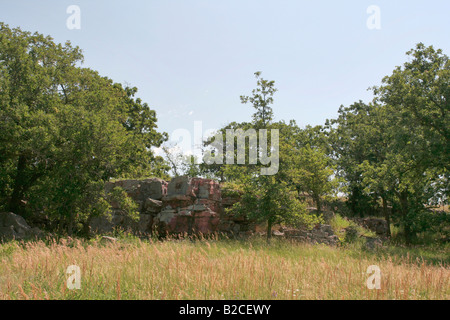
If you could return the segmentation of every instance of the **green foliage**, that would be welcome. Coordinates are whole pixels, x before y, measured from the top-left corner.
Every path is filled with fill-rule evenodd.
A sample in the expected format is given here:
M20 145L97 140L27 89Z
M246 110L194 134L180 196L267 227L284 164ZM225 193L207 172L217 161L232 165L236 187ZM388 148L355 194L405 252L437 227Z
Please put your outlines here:
M272 122L273 118L273 111L269 104L273 104L273 95L278 91L274 86L276 81L272 81L264 80L261 76L261 72L254 72L255 76L257 80L257 88L252 91L252 96L241 96L240 99L243 104L251 103L256 110L256 111L253 115L253 123L258 126L264 128Z
M236 122L231 122L218 130L215 134L204 141L204 147L208 148L214 145L216 135L222 137L222 163L220 164L212 163L214 164L207 164L204 162L199 165L199 169L202 175L217 179L222 182L229 181L233 181L239 178L243 168L236 168L236 166L231 164L227 164L226 157L227 150L226 149L226 134L227 130L231 130L235 131L240 130L246 131L249 129L254 129L254 124L247 122L238 123ZM251 171L255 170L256 166L248 163L248 159L250 150L250 146L246 142L245 151L246 163L244 167ZM237 139L234 140L234 163L237 163ZM220 150L214 150L214 154L219 151Z
M285 182L279 181L273 176L261 176L255 177L243 176L241 181L243 190L243 194L241 200L232 207L236 212L247 216L251 219L261 222L267 222L269 231L273 225L283 223L291 225L312 227L321 221L317 216L308 214L305 203L301 202L298 198L297 193Z
M296 124L294 120L288 124L281 122L275 123L270 127L280 129L280 167L278 175L279 180L285 181L294 188L298 193L312 197L317 207L319 213L321 213L323 200L333 200L339 190L340 180L335 177L335 166L326 151L327 138L323 132L321 127L307 127L301 130Z
M378 200L381 199L383 213L388 223L391 217L402 228L406 242L412 242L417 233L430 227L422 217L430 213L426 207L432 203L445 202L448 197L448 164L450 160L448 141L448 130L450 67L449 59L438 50L418 44L416 48L407 53L412 59L401 67L397 67L391 76L384 77L382 86L373 88L375 96L373 103L365 104L360 101L347 108L341 107L338 118L327 123L327 127L332 145L332 153L338 167L338 174L345 179L349 197L349 203L354 213L362 216L378 212ZM388 210L388 203L392 209Z
M338 237L341 243L351 243L355 241L359 236L372 237L376 236L374 232L370 231L359 225L355 222L345 217L344 217L339 214L335 214L330 220L329 223L335 233Z
M55 221L69 233L79 230L79 226L87 221L89 217L104 213L108 208L103 190L103 184L111 178L162 175L165 171L162 159L153 155L150 147L158 146L167 138L167 134L156 132L156 112L135 96L137 89L122 86L90 69L78 67L83 60L81 50L68 42L64 45L54 43L52 38L11 28L4 24L0 24L0 205L2 209L25 215L40 212Z
M450 106L450 59L440 49L436 50L431 46L427 47L420 42L415 48L406 53L411 59L401 67L397 67L390 76L384 77L382 86L374 88L374 92L379 100L395 109L399 116L400 123L410 128L414 128L415 144L419 144L416 150L422 153L417 155L427 167L445 168L448 173L450 160L450 148L449 144L450 132L450 118L449 114Z
M333 193L335 193L339 185L339 181L333 177L335 170L334 166L332 165L329 157L322 150L307 145L299 150L298 157L298 163L300 179L297 184L298 188L304 192L306 192L312 196L316 204L318 211L321 212L321 201L324 196L328 196L332 197Z
M138 221L139 215L138 209L139 205L127 195L126 191L122 188L116 186L108 195L108 203L115 203L118 208L124 213L135 221Z
M243 191L240 185L236 183L230 182L226 182L221 185L221 193L223 198L226 197L238 198L239 197L243 194Z
M261 165L248 163L249 155L256 147L256 154L260 153L259 146L247 144L245 149L246 161L245 165L224 165L216 166L212 169L228 182L233 182L232 191L240 194L240 201L233 206L233 212L246 216L257 221L267 223L267 236L269 241L271 234L272 225L283 223L291 225L311 227L322 221L320 217L307 212L305 203L299 200L299 191L312 186L312 190L320 208L320 197L329 192L332 187L328 182L328 178L332 173L332 169L328 165L326 154L317 150L312 150L310 146L298 144L297 140L301 134L303 138L309 135L297 127L294 120L288 125L283 122L272 124L273 112L269 105L273 103L273 95L277 90L274 86L274 81L260 80L260 73L257 71L258 86L253 92L253 97L240 97L243 103L251 102L256 111L252 123L231 123L220 130L223 138L227 129L240 129L244 130L253 129L275 129L280 131L279 152L279 171L274 175L260 175ZM310 164L311 159L306 159L310 154L314 154L314 164ZM270 134L268 151L273 142ZM236 144L234 150L237 151ZM309 181L306 176L310 177Z

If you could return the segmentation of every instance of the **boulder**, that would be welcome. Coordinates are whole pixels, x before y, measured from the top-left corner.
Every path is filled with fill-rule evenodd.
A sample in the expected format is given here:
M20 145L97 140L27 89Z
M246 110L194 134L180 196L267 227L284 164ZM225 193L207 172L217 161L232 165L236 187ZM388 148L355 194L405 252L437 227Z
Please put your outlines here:
M383 244L382 240L378 238L364 237L366 240L364 244L364 247L368 250L375 250L382 247L383 245Z
M155 178L151 178L153 179L146 179L142 181L141 180L140 193L142 196L143 201L144 200L150 198L156 200L161 200L166 194L167 196L168 186L168 182L165 181L161 179Z
M356 222L363 227L371 231L375 232L377 236L386 237L389 235L388 225L386 220L379 218L369 217L367 218L359 218L355 219Z
M162 198L162 208L165 209L165 208L172 209L176 209L188 207L194 204L195 200L195 198L189 196L183 195L168 195Z
M115 243L117 242L117 238L106 236L102 236L100 242L104 244L108 244Z
M110 192L115 187L120 187L124 189L127 193L129 197L136 201L145 201L148 197L157 200L161 200L167 193L167 187L168 183L162 179L156 178L148 178L150 179L138 180L120 180L112 182L107 182L105 186L106 192Z
M42 237L45 234L39 229L30 227L23 217L10 212L4 212L0 214L0 240L5 241L13 240L34 239Z
M142 234L150 234L152 233L153 219L153 215L149 214L140 214L139 221L137 222L138 226L137 227L137 231Z
M205 208L208 208L215 212L221 212L222 209L221 208L220 202L213 200L209 199L205 199L199 198L198 200L197 198L194 204L194 205L201 206Z
M162 201L153 199L152 198L148 198L144 201L142 209L142 213L155 214L159 213L162 209Z
M219 214L222 210L220 184L213 180L183 176L173 178L169 183L160 179L130 180L123 180L107 183L105 191L110 191L117 186L123 188L131 198L139 204L140 220L136 222L122 215L119 208L113 205L112 219L100 218L92 219L91 230L95 233L105 233L110 232L116 227L128 229L141 233L150 233L155 230L161 233L189 233L194 232L209 233L218 231L220 218Z
M192 178L186 176L182 176L180 177L176 177L171 180L168 184L167 191L167 196L170 197L179 196L183 196L195 198L195 195L193 186L192 182Z
M339 239L334 233L330 225L324 225L320 224L316 226L311 230L301 229L289 229L283 228L282 232L284 233L285 238L300 241L304 241L315 244L320 244L337 245Z
M103 234L112 232L115 225L114 223L118 223L117 219L108 219L108 218L104 216L99 216L101 217L93 217L90 222L89 225L90 235L93 236L97 234Z
M219 216L216 212L215 212L208 209L200 212L195 212L193 216L194 220L194 224L193 222L194 227L193 231L197 233L207 234L214 233L218 230L218 226L220 221Z

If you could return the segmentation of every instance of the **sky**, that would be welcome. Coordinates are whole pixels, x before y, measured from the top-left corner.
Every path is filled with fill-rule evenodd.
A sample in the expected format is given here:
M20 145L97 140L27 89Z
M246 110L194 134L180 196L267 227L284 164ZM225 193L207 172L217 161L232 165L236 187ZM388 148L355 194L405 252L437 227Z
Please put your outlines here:
M380 84L383 77L408 60L406 52L420 42L439 48L450 56L450 0L407 1L355 0L340 1L236 0L219 1L215 0L114 0L40 0L0 0L0 21L23 30L49 35L58 43L69 41L83 50L85 67L91 68L119 83L137 87L139 97L157 112L158 129L171 134L176 130L184 129L194 134L194 123L201 121L203 131L218 128L232 121L250 121L254 110L251 106L240 104L240 95L250 95L257 83L253 73L261 70L263 79L274 80L278 91L274 97L273 109L275 120L295 120L300 126L325 124L326 119L335 118L340 105L347 106L358 100L371 101L372 95L368 88ZM66 12L71 4L79 7L79 28L69 28L66 20L73 21L73 11ZM376 6L380 15L368 10L369 6Z

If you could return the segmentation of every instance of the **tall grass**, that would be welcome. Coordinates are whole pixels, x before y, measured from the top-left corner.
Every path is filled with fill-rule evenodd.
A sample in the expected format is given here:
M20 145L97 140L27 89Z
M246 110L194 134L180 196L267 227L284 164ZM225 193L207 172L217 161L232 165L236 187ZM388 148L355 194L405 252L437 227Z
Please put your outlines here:
M449 280L450 270L447 264L433 265L406 257L395 259L389 256L381 256L340 248L275 241L268 245L263 241L256 240L248 242L229 241L174 241L156 242L134 239L130 241L121 240L115 243L103 243L99 241L62 240L58 242L11 243L0 245L0 299L450 299ZM68 290L66 269L70 264L81 267L81 290ZM382 273L380 290L369 290L365 284L369 275L365 273L369 265L378 265Z

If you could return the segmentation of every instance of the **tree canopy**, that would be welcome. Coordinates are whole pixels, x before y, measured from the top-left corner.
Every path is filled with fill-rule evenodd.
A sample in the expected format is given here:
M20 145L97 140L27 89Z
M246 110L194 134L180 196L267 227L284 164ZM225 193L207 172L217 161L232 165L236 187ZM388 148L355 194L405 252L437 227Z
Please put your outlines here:
M0 24L0 205L2 209L25 215L30 211L43 212L71 232L76 229L76 222L86 222L92 215L104 213L107 207L103 190L104 182L112 178L162 174L165 170L161 158L155 157L151 150L151 146L159 146L168 136L157 131L157 120L155 111L136 97L137 89L123 86L99 75L96 71L79 66L83 61L81 50L68 42L63 45L54 43L52 38L36 33L32 34L18 29L10 29L6 24Z
M342 106L339 110L339 118L328 121L329 134L334 158L338 166L338 173L345 179L348 190L349 203L353 212L362 216L376 211L381 198L384 215L389 223L388 205L403 231L407 242L411 242L417 233L423 231L427 226L425 215L429 215L428 207L434 204L447 202L449 192L449 174L448 167L450 160L448 141L449 113L450 64L447 56L432 47L426 47L421 43L406 54L410 56L410 61L395 69L391 75L384 78L380 87L373 87L374 100L368 105L360 101L346 108Z

